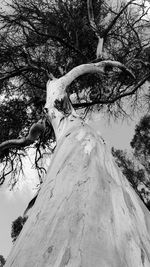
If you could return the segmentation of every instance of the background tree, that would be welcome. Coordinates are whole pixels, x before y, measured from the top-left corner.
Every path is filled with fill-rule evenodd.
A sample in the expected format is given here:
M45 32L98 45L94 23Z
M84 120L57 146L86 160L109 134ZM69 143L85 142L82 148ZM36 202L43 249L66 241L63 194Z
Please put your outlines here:
M142 168L141 164L132 154L132 157L129 157L128 153L122 150L112 148L112 153L118 166L120 167L122 172L128 180L136 192L142 200L149 210L150 210L150 182L148 177L148 173L146 172L145 168Z
M144 167L148 173L149 175L150 173L150 116L148 115L147 115L143 117L138 124L135 129L135 133L131 142L131 146L133 149L134 154L135 156L140 162Z
M149 150L150 144L150 117L149 115L145 115L145 116L141 118L139 122L136 126L134 135L130 144L133 149L132 151L132 155L130 156L125 151L112 148L112 153L115 158L117 164L121 169L123 173L129 181L135 190L144 202L149 210L150 208L150 176L149 178L150 172L150 148Z
M68 90L68 95L73 97L72 104L75 109L79 109L84 108L85 112L93 110L99 110L113 116L118 117L125 114L126 100L134 110L137 103L141 101L140 95L145 93L142 87L149 78L150 74L149 69L149 26L146 15L148 11L145 6L146 1L142 1L139 4L134 1L123 1L117 5L113 5L108 1L86 1L67 1L57 0L53 3L47 1L33 0L29 1L13 0L6 5L7 9L0 12L0 20L1 24L0 35L0 64L1 68L0 79L1 87L0 91L4 100L2 102L1 120L5 121L9 110L13 110L16 115L18 109L13 109L13 105L18 106L23 101L25 116L19 116L19 120L16 126L15 115L12 122L11 115L7 121L7 135L3 135L1 142L13 137L10 133L16 136L21 137L26 135L29 128L33 123L43 116L43 107L45 103L45 85L51 71L57 78L66 73L75 66L84 63L99 61L105 59L117 60L123 63L133 71L136 77L135 81L121 72L112 72L111 67L107 67L107 80L102 76L87 74L85 79L81 77L71 84ZM21 166L22 155L22 149L17 150L6 150L1 153L1 159L4 167L1 176L1 184L4 180L7 173L16 173L16 165L18 171ZM35 166L39 168L38 161L41 156L40 149L44 149L50 147L51 141L56 140L51 126L47 124L46 130L44 134L34 146L38 152L35 155ZM16 174L11 178L15 185ZM10 96L14 99L10 101ZM95 52L97 49L97 58Z

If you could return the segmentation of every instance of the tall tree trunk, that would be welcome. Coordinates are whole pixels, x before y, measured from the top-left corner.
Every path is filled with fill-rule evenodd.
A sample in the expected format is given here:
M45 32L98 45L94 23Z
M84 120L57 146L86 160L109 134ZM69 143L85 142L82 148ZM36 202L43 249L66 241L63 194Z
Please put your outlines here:
M150 216L149 212L126 180L116 166L109 151L100 135L93 129L82 121L75 112L67 96L66 88L74 79L83 74L89 72L105 72L105 66L118 67L131 75L133 74L121 64L117 62L103 61L99 63L83 65L76 67L64 76L59 79L55 79L47 84L47 95L46 108L50 120L54 129L57 141L57 146L45 180L40 191L32 211L11 253L7 260L6 267L74 267L150 267Z
M68 123L62 137L60 138L44 183L34 206L32 212L12 250L5 266L24 267L62 267L66 266L77 267L142 267L150 267L150 215L148 211L125 178L118 169L105 145L101 136L92 129L81 120L71 116L68 117Z

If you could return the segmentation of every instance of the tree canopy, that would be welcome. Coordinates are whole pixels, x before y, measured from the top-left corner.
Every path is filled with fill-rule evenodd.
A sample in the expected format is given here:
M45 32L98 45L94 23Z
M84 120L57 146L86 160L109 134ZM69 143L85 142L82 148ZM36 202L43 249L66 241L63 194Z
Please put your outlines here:
M90 110L96 109L117 116L124 115L127 101L133 109L143 98L139 97L145 95L145 99L148 99L149 95L148 89L145 93L143 85L150 77L150 55L149 32L149 22L147 18L148 11L146 7L146 1L122 1L117 4L110 1L101 1L57 0L53 1L43 0L11 0L0 13L0 65L1 69L0 74L0 93L2 97L0 117L1 126L0 143L4 142L9 139L26 136L31 125L40 119L44 117L43 108L45 104L46 84L52 74L58 78L65 74L77 65L105 60L118 61L124 64L127 68L131 70L135 78L128 75L125 70L112 69L112 66L106 66L104 75L92 74L87 74L75 80L68 88L67 92L75 109L84 109L85 113ZM3 183L6 174L15 170L14 165L14 159L21 163L22 148L12 148L10 149L6 148L0 155L1 161L4 167L2 172L1 183ZM39 140L34 144L39 154L36 159L36 165L41 154L39 149L45 149L46 145L50 146L51 142L55 139L54 133L52 127L45 121L46 129ZM14 155L13 162L11 156Z

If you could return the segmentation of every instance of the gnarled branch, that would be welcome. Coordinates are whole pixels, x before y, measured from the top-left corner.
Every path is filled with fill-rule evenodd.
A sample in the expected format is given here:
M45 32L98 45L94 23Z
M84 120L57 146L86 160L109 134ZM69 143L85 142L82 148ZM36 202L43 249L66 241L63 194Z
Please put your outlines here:
M128 75L134 78L134 74L125 66L119 62L107 60L108 61L103 61L95 63L87 64L83 64L78 66L74 68L69 72L65 75L63 76L59 79L53 79L53 83L52 86L54 90L55 86L57 90L55 90L56 96L58 90L58 97L62 95L67 92L66 91L67 87L68 86L78 77L87 73L96 73L105 74L106 72L106 68L118 68L123 71ZM40 135L44 132L45 128L45 122L42 120L40 120L36 123L31 126L29 133L26 137L19 139L15 139L6 141L1 144L0 145L0 155L2 155L4 151L5 150L9 148L19 148L27 146L33 143L34 143L34 141L38 139ZM47 101L53 102L54 99L56 101L52 103L55 107L56 102L57 99L53 98L50 90L50 93L49 91L50 96Z
M35 142L40 136L40 135L44 133L45 129L45 121L43 120L39 120L38 122L33 124L30 129L29 134L25 137L18 139L14 139L5 141L0 144L0 155L2 155L6 149L15 148L19 148L27 146Z

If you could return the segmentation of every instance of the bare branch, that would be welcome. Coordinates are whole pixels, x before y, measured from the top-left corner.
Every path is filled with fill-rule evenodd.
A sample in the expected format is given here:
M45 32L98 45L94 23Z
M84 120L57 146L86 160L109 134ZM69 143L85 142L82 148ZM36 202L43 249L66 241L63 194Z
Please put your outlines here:
M103 32L101 36L102 38L103 36L104 40L106 39L107 35L116 23L118 19L127 8L131 3L132 5L132 1L133 2L136 0L132 0L128 2L127 3L120 11L110 23L108 26Z
M79 55L85 60L87 60L87 57L81 52L83 51L81 51L70 42L69 43L69 39L67 43L64 39L63 40L60 36L47 33L42 32L38 30L32 22L26 18L23 19L31 26L30 30L34 30L32 31L34 32L40 36L47 37L48 39L52 38L51 39L59 42L60 44L65 46L74 51ZM20 23L18 23L20 27L28 28L28 26L27 25L23 25Z
M38 69L40 69L44 72L45 72L46 75L48 79L51 77L51 74L49 74L48 70L41 66L40 67L40 68L36 66L36 65L31 58L30 55L27 50L26 47L23 47L23 52L25 56L27 62L29 66L33 68L34 69L40 70Z
M103 46L107 36L110 31L116 23L119 18L122 14L133 1L136 1L134 0L129 1L125 6L124 4L123 8L120 11L114 18L110 23L107 28L102 31L101 32L95 22L94 16L94 12L93 9L92 0L87 0L87 4L88 14L89 20L91 27L95 33L98 39L98 43L97 47L96 56L97 60L99 58L103 58Z
M49 75L46 70L47 69L42 68L38 68L38 67L32 64L33 65L27 66L22 66L16 67L18 68L9 72L6 72L4 76L3 74L0 78L0 82L2 82L6 80L17 76L20 75L25 72L36 70L40 71L40 70L45 72L49 79Z
M29 134L25 137L18 139L14 139L5 141L0 144L0 155L2 155L6 149L15 148L19 148L27 146L35 142L40 136L40 135L44 133L45 129L45 121L43 120L39 120L38 122L33 124L30 129Z

